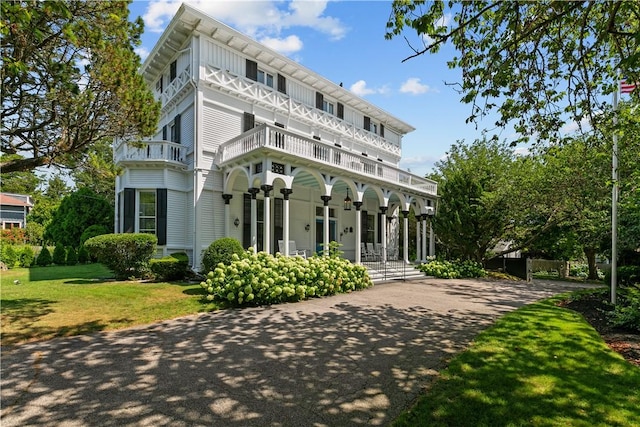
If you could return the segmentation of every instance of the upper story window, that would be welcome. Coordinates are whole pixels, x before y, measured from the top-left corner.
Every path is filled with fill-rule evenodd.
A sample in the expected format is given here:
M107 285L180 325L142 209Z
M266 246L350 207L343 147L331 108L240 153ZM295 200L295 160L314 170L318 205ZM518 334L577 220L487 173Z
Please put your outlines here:
M172 82L177 76L177 61L173 61L170 65L170 82Z
M257 81L266 85L273 88L274 86L274 76L271 74L261 69L258 69L257 74Z
M327 112L331 114L334 114L334 104L326 100L323 100L323 111Z
M160 77L156 83L156 90L158 93L162 93L163 91L163 76L160 76Z

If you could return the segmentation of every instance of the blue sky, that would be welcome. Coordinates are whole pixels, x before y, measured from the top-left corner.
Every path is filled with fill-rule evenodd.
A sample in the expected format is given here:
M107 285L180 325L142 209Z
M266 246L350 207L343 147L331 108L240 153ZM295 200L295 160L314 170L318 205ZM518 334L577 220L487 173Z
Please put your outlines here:
M424 175L432 171L433 164L444 156L452 144L461 139L470 142L481 137L484 126L492 129L493 120L486 119L477 125L464 123L471 110L469 105L460 102L460 94L444 83L460 82L460 70L449 70L445 62L456 53L448 46L436 55L423 55L403 63L402 60L413 53L403 37L397 37L390 41L384 38L385 28L391 9L391 1L313 1L309 0L287 1L235 1L193 0L187 2L217 19L265 44L323 76L347 88L417 129L404 137L401 166L418 175ZM132 19L140 15L146 22L139 55L144 59L182 2L165 0L134 1L130 7ZM414 33L406 32L408 39L419 42ZM500 139L510 139L505 130Z

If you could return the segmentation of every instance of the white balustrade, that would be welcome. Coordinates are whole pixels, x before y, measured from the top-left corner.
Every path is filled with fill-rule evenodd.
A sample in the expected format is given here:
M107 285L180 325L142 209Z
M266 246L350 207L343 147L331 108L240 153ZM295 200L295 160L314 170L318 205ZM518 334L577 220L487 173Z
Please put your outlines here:
M148 161L184 163L185 147L179 144L167 141L141 141L143 142L131 143L122 142L116 149L114 155L116 163L130 161Z

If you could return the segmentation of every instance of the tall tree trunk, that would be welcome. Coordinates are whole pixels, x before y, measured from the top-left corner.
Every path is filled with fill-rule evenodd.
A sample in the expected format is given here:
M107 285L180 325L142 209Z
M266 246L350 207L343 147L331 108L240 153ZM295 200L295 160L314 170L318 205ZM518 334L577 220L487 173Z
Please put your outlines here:
M597 268L595 260L596 256L596 248L585 248L584 251L587 259L589 272L588 279L591 280L598 280Z

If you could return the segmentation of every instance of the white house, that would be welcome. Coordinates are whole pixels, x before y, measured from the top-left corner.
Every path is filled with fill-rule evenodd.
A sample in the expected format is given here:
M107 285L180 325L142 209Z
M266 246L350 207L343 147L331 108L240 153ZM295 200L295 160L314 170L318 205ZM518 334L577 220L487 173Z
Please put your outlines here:
M438 184L398 168L403 136L415 128L327 79L190 6L182 4L140 70L162 104L159 128L154 139L135 144L115 141L114 150L115 161L124 171L116 180L116 232L146 232L158 235L159 256L186 250L195 269L199 269L202 251L213 241L223 237L237 238L244 246L264 251L290 253L289 240L311 253L322 249L332 241L340 242L345 257L360 263L362 242L380 243L383 251L399 248L408 263L408 245L415 245L420 261L433 251L433 236L427 236L427 214L433 214ZM417 242L407 242L408 215L419 218Z

